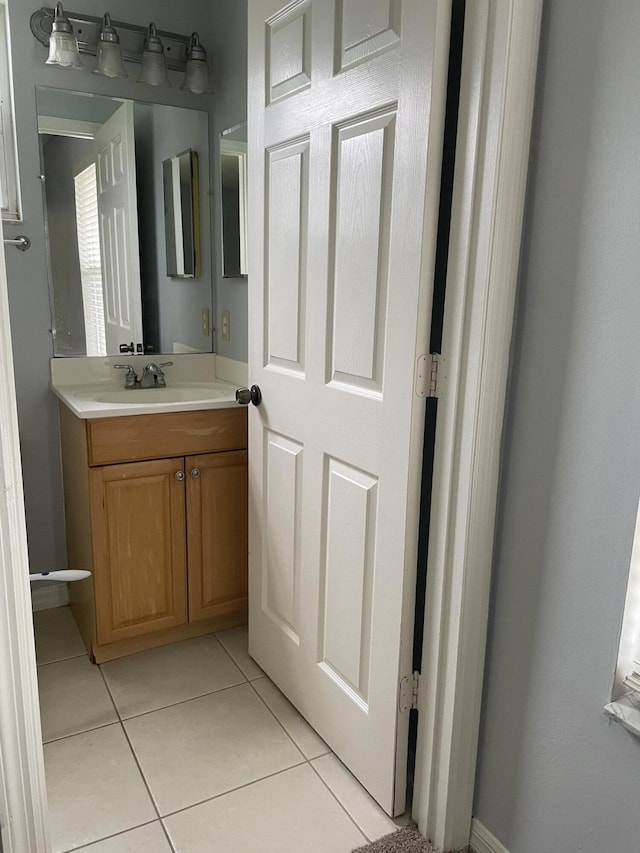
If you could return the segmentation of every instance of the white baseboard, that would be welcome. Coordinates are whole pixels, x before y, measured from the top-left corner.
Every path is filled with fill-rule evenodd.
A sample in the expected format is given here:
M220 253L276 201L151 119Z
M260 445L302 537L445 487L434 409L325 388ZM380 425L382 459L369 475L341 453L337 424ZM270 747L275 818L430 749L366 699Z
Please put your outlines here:
M32 587L31 595L32 601L32 608L33 612L69 605L69 593L67 583L54 582L48 585L46 582L39 582Z
M510 853L494 835L479 821L473 817L471 827L470 848L473 853Z

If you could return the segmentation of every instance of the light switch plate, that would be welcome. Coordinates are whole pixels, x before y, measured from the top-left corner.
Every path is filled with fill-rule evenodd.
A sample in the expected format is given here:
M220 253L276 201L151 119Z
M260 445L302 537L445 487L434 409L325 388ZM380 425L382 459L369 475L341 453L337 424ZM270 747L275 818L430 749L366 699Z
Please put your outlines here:
M201 324L202 334L205 336L209 336L210 332L209 317L209 308L205 306L202 310L201 319Z
M222 310L222 338L225 342L230 340L230 314L229 310Z

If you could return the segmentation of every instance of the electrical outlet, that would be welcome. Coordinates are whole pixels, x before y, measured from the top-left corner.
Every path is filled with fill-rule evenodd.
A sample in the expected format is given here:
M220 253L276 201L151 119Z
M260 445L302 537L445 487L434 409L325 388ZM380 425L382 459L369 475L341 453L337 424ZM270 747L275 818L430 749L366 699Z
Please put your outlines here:
M201 325L202 335L208 337L210 333L209 316L209 307L202 308L201 319Z
M222 338L225 342L230 340L230 314L229 310L222 310Z

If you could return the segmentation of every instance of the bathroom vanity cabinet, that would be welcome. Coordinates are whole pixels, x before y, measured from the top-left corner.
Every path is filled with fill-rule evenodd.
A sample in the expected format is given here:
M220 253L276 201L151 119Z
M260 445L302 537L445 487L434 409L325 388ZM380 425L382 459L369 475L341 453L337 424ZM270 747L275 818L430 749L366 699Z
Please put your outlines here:
M140 650L245 623L247 603L247 438L246 409L228 408L80 420L62 403L60 413L68 557L69 568L90 568L91 579L70 585L71 606L93 660L100 662Z

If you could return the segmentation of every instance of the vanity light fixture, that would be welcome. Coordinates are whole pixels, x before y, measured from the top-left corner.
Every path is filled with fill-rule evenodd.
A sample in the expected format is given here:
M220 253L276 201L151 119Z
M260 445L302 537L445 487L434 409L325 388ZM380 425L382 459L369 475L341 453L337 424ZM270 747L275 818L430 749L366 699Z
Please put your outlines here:
M205 50L200 43L198 33L194 31L191 36L185 75L181 88L192 92L196 94L203 94L212 92L209 82L209 69Z
M92 70L94 74L111 78L127 78L128 76L124 66L119 37L111 22L110 13L104 13L97 49L97 66Z
M156 28L154 23L150 23L145 42L145 48L142 57L142 61L140 74L138 78L138 82L154 86L162 86L166 87L171 86L168 76L164 52L164 48L160 39L157 35Z
M49 42L49 55L45 64L80 70L84 67L79 55L79 47L69 19L64 15L62 3L58 2L55 7L51 34Z
M83 68L78 52L97 56L96 74L109 77L127 77L123 61L142 63L139 82L157 86L171 86L166 70L186 72L183 89L196 94L211 93L206 53L196 32L189 36L172 32L157 30L153 23L148 27L111 20L107 13L101 18L74 12L65 13L60 2L55 8L43 7L32 14L30 21L31 32L50 52L47 63L76 68Z

